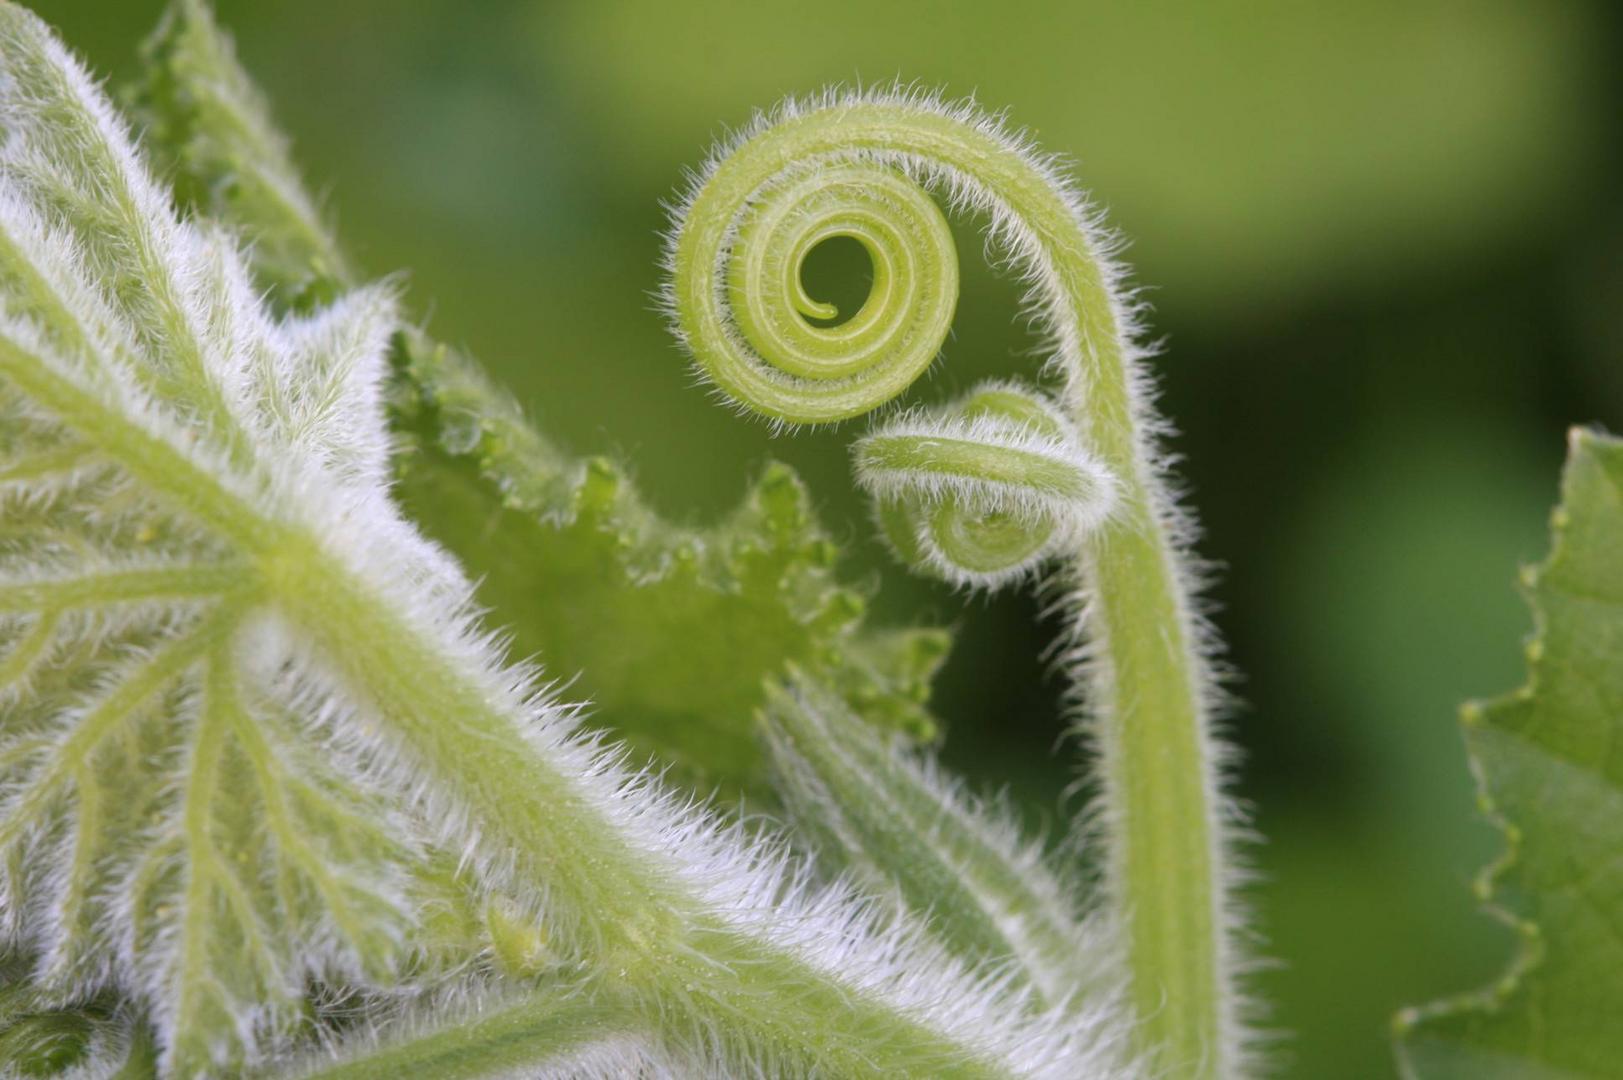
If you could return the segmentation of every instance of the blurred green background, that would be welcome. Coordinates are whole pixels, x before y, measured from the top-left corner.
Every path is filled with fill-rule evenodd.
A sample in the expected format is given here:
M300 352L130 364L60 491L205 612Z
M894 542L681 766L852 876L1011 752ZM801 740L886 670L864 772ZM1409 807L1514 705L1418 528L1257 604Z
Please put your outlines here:
M1235 785L1265 840L1248 849L1258 880L1248 895L1267 968L1255 980L1289 1076L1356 1079L1390 1074L1385 1025L1395 1007L1488 980L1509 954L1509 937L1475 911L1467 885L1498 840L1478 819L1454 720L1456 702L1516 684L1527 617L1512 587L1517 563L1540 557L1567 423L1623 424L1623 198L1619 189L1620 15L1602 2L1114 3L1044 0L779 3L647 0L219 0L218 7L364 266L381 273L408 267L411 297L437 334L479 355L562 444L624 455L663 511L693 521L723 512L768 454L803 470L857 573L882 582L879 615L956 625L960 644L937 686L949 760L984 785L1008 785L1036 822L1064 820L1073 754L1056 750L1058 682L1036 658L1053 631L1025 596L969 603L893 570L873 538L846 474L847 431L775 440L697 393L651 305L664 199L717 135L783 96L838 82L906 80L980 98L1068 157L1122 232L1167 349L1157 365L1191 497L1207 529L1201 552L1222 566L1212 597L1237 676L1232 734L1246 752ZM1033 367L1014 288L985 267L968 226L961 310L946 361L914 394L936 401L986 375ZM46 0L35 5L103 72L125 76L162 0Z

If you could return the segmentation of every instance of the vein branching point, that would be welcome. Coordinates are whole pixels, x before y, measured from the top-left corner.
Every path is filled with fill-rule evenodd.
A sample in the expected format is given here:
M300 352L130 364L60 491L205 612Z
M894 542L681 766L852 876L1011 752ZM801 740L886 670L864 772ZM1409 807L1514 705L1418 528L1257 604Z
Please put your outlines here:
M1184 551L1193 529L1170 499L1156 440L1165 427L1153 414L1133 302L1095 215L1053 162L976 110L905 92L831 93L812 101L789 102L713 154L674 213L666 299L673 326L705 379L729 402L780 427L825 424L868 413L898 398L931 364L949 330L957 295L956 252L936 200L986 216L990 243L1021 272L1060 387L1060 416L1024 428L1018 447L1005 421L965 419L975 402L892 421L856 445L859 476L881 499L880 519L903 556L961 584L997 584L1056 552L1071 628L1064 655L1078 692L1079 728L1095 749L1099 793L1092 819L1107 848L1106 888L1123 933L1131 1001L1139 1017L1140 1044L1169 1076L1230 1077L1246 1072L1247 1050L1237 1005L1237 958L1225 810L1218 787L1223 754L1211 731L1215 692L1207 636L1194 608L1195 579ZM873 262L873 288L860 310L838 325L800 283L800 266L813 246L834 235L857 238ZM979 536L951 535L967 516Z

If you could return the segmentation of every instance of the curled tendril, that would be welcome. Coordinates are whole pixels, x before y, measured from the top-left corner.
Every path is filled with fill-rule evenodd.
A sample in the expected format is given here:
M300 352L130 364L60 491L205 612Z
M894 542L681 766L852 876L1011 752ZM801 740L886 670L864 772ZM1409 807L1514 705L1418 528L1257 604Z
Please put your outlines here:
M732 399L783 424L830 422L862 414L903 392L931 364L950 330L958 293L957 255L949 227L937 204L914 182L890 168L873 162L853 161L833 165L813 163L765 178L764 186L752 187L724 219L705 215L683 239L700 249L695 258L682 260L677 289L698 303L681 307L685 336L703 373ZM865 248L873 269L872 289L859 311L837 326L819 326L808 319L833 320L840 312L806 294L800 271L810 250L834 236L855 239Z
M899 90L790 101L713 156L674 215L665 299L674 327L702 375L736 406L783 426L836 422L889 403L927 368L948 332L957 294L956 253L931 191L988 220L988 245L1024 279L1028 308L1048 350L1047 370L1061 381L1053 403L1026 395L1021 420L1003 408L1024 392L895 420L861 442L857 462L862 482L878 495L880 522L906 560L960 583L999 583L1063 551L1064 661L1080 705L1077 727L1096 749L1097 800L1091 816L1106 843L1103 890L1123 929L1130 999L1140 1020L1136 1041L1158 1073L1216 1078L1248 1074L1251 1042L1238 1007L1242 951L1232 893L1230 830L1222 807L1219 744L1211 728L1215 680L1192 594L1196 579L1184 547L1193 531L1166 484L1133 299L1094 211L1053 161L977 109ZM859 312L841 326L814 325L834 312L807 296L798 274L811 247L832 236L853 236L868 249L876 284Z
M994 588L1026 575L1083 531L1103 522L1115 500L1115 483L1108 470L1084 449L1074 428L1045 396L1011 381L982 384L959 402L938 410L905 412L855 443L852 454L859 483L874 497L879 526L900 559L914 568L959 585Z
M950 117L870 102L867 134L855 123L858 106L788 117L741 143L715 165L677 220L669 298L678 329L703 375L731 400L781 425L832 422L869 412L898 396L927 369L949 333L959 288L956 249L944 214L919 180L940 171L925 156L894 153L904 119L914 142L930 137L928 126ZM855 451L859 479L877 498L879 523L904 563L957 584L994 587L1023 576L1084 527L1101 520L1115 490L1108 471L1084 450L1076 427L1047 399L1012 384L997 384L943 410L910 413L863 440ZM807 294L800 272L815 246L836 236L856 239L872 261L873 284L860 309L839 325L819 324L839 313Z

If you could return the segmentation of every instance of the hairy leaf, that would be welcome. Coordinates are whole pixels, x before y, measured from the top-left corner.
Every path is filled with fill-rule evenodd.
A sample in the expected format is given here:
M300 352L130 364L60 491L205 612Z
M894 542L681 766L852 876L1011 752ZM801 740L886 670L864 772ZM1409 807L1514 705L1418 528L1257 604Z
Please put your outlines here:
M340 284L352 283L354 275L293 165L287 142L275 126L260 92L237 61L231 41L219 30L206 4L199 0L175 0L143 48L145 78L127 97L146 126L149 146L171 158L176 197L244 230L252 243L255 275L284 304L300 307L333 299Z
M126 1010L120 1010L109 995L68 1007L33 985L29 977L32 964L19 953L0 957L0 1076L19 1080L63 1076L144 1079L152 1073L151 1049Z
M1397 1020L1399 1059L1408 1076L1479 1080L1616 1076L1623 1051L1623 798L1623 573L1623 441L1575 428L1571 437L1561 503L1552 518L1553 548L1546 562L1523 573L1524 586L1535 617L1535 633L1528 643L1529 680L1520 690L1486 703L1466 705L1461 715L1484 809L1505 833L1509 849L1480 879L1477 892L1520 939L1510 971L1485 990L1403 1013Z
M787 466L770 465L729 519L711 528L684 528L651 511L622 466L607 458L576 459L551 445L469 359L416 333L404 333L396 342L392 423L402 439L396 490L411 518L454 552L479 581L478 598L509 633L516 654L537 656L594 704L589 722L614 730L701 789L758 790L763 765L750 723L765 681L792 663L820 674L873 724L927 739L935 727L924 706L931 677L949 645L945 631L864 629L865 593L839 581L833 569L838 550L816 521L802 484ZM324 227L259 94L203 3L179 0L147 45L148 77L132 94L154 149L165 156L194 205L254 238L254 271L264 286L293 306L348 288L354 279L338 243Z
M180 222L126 146L120 125L71 59L32 17L10 6L0 11L0 107L9 133L0 158L0 489L6 507L0 551L0 691L7 699L0 751L0 890L6 938L39 953L37 981L68 997L115 985L141 999L166 1033L168 1061L180 1072L231 1059L259 1038L297 1025L305 983L314 977L386 979L399 961L408 834L354 766L316 746L351 707L338 687L300 670L266 592L268 547L313 518L341 519L340 501L381 505L387 436L379 420L378 385L395 309L387 291L364 291L309 319L277 323L263 317L230 241ZM244 499L277 507L275 525L243 513ZM436 574L425 551L416 573Z

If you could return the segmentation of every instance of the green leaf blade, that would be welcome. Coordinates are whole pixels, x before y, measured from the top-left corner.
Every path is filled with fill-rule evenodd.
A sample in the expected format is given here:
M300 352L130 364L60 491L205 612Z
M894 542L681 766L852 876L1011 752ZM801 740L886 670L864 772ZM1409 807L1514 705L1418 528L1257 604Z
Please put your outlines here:
M231 240L178 220L93 82L36 18L9 4L0 9L0 108L8 136L0 156L0 700L0 942L33 956L37 988L65 1003L116 990L156 1022L166 1072L189 1076L234 1069L302 1024L308 982L335 977L386 983L400 964L411 916L404 889L415 846L363 768L328 746L321 721L341 711L342 694L297 667L265 582L280 545L323 514L307 493L322 488L354 497L381 483L386 442L378 386L394 310L387 292L365 291L305 322L274 323L262 314Z
M279 300L296 308L329 301L336 295L333 285L353 278L346 260L323 221L320 210L303 185L285 139L273 122L261 93L237 62L233 45L202 0L176 0L143 48L146 79L128 95L135 112L147 122L150 140L169 149L176 159L177 195L221 219L245 224L255 245L256 272Z
M1552 517L1553 549L1547 562L1523 574L1537 633L1528 645L1529 683L1508 696L1463 710L1466 738L1485 809L1506 833L1508 851L1480 880L1477 891L1520 938L1517 954L1507 974L1486 990L1404 1013L1397 1019L1399 1062L1416 1077L1596 1077L1615 1076L1623 1051L1623 821L1623 615L1623 441L1577 429L1571 437L1561 505Z
M764 700L764 685L794 665L819 675L874 723L919 739L934 733L934 723L925 706L930 680L948 648L948 635L940 630L876 631L864 627L866 596L835 573L836 547L815 519L809 495L795 473L770 463L730 517L708 528L683 528L654 513L621 467L604 458L573 459L551 447L523 418L515 404L461 355L407 334L395 396L396 424L411 440L398 462L397 493L415 521L458 556L480 580L480 597L512 635L515 654L541 656L551 671L581 675L574 689L593 700L592 718L701 791L719 785L725 796L763 791L765 768L751 718Z

